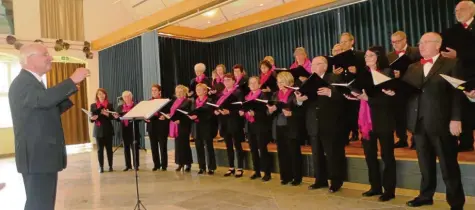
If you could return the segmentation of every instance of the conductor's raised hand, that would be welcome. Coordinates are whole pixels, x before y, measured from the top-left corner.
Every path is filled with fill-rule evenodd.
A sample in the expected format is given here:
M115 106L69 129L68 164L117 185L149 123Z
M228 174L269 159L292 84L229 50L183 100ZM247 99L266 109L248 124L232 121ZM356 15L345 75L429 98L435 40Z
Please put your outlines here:
M80 67L82 68L77 68L74 73L70 76L70 79L76 84L80 83L81 82L87 77L91 74L90 73L89 69L84 68Z

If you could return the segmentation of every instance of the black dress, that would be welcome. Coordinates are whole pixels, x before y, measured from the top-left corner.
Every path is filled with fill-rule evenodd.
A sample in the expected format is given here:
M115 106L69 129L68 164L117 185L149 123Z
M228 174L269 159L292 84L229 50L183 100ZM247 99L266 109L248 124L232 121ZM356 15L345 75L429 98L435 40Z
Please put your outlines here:
M190 144L191 121L188 117L182 117L178 126L178 135L175 139L175 163L180 166L186 165L191 168L192 160L192 156ZM189 99L185 99L178 107L178 109L188 112L191 110L191 102ZM175 111L176 115L178 111Z

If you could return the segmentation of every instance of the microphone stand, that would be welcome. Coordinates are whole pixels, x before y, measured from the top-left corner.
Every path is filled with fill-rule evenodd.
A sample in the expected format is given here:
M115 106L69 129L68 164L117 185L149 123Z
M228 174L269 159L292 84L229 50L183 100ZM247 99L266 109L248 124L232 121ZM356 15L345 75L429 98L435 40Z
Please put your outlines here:
M133 139L133 146L132 150L133 162L135 174L136 188L136 192L137 202L135 206L134 210L141 210L141 208L142 206L144 210L147 210L140 199L139 189L138 184L138 169L136 151L137 153L137 141L135 133L135 124L136 118L132 118Z

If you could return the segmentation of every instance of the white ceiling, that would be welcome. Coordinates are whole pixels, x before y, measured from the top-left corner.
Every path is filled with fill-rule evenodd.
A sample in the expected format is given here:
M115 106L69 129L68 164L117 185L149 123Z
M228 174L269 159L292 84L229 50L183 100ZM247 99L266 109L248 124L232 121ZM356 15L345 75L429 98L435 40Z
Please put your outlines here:
M138 20L147 16L151 15L156 12L171 6L179 2L184 1L182 0L106 0L112 2L112 4L117 4L122 5L125 10L128 11L128 14L133 16L136 20Z
M236 19L269 9L292 1L294 0L238 0L231 3L209 11L197 16L187 19L175 24L175 25L198 29L204 29L230 21Z

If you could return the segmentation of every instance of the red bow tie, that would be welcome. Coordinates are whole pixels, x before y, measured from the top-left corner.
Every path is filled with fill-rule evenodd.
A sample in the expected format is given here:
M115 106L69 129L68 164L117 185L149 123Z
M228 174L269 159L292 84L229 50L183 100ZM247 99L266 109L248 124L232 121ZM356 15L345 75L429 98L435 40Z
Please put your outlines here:
M466 23L464 23L462 24L465 29L467 29L469 25Z
M422 65L427 64L425 63L429 63L433 64L433 59L432 58L430 59L421 59L421 61L420 61Z
M398 55L402 53L404 54L407 52L404 50L400 50L402 51L396 51L394 52Z

